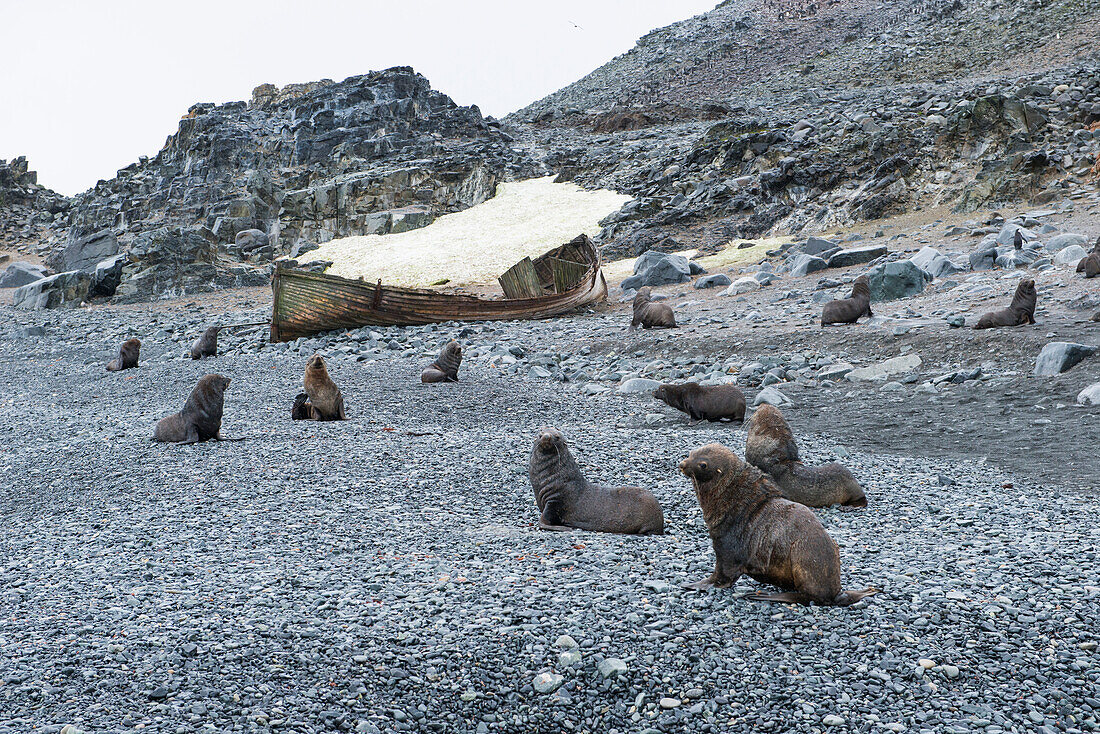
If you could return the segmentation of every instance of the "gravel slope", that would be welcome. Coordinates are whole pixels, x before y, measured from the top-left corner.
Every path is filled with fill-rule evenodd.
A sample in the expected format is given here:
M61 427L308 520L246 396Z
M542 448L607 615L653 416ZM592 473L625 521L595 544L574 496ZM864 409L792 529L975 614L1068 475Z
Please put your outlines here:
M821 422L797 426L804 455L814 463L840 456L867 488L869 509L818 511L840 547L846 587L878 586L884 592L847 610L757 604L740 597L760 586L744 579L732 590L698 595L677 586L708 574L713 558L691 486L674 468L691 447L718 440L743 451L741 427L685 425L678 415L639 396L585 393L570 385L508 374L506 359L467 358L458 385L421 386L416 375L445 336L462 337L468 354L560 339L576 346L619 314L531 324L387 331L383 339L406 342L378 354L347 338L250 352L255 337L226 336L227 355L200 364L181 357L186 340L222 311L149 307L29 315L4 308L0 429L9 435L0 470L13 479L0 497L0 733L60 731L67 723L89 732L292 731L818 731L1096 731L1100 726L1097 496L1018 479L985 462L863 452L820 436ZM547 424L561 428L593 480L651 487L665 508L669 534L650 538L540 533L525 464L536 430ZM247 441L182 447L155 445L149 439L156 419L179 408L198 377L213 370L231 376L223 433ZM330 372L345 394L351 421L334 424L294 423L287 416L306 356L319 346L330 354ZM131 323L145 343L141 369L111 375L101 369ZM46 339L21 336L31 320L47 324ZM228 314L233 321L251 320L258 310Z

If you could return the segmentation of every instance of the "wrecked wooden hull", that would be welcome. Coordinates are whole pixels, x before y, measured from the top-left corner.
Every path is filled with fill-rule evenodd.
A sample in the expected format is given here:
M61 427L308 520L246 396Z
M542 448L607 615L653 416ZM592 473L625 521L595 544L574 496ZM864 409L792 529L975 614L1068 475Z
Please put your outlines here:
M492 300L472 296L448 294L427 290L398 287L293 269L280 268L275 271L272 282L274 294L270 336L271 342L284 342L330 330L353 329L371 325L384 326L420 325L450 321L489 321L548 318L603 300L607 294L607 285L601 270L598 251L586 236L546 254L540 260L570 247L574 253L582 253L588 267L577 284L560 293L554 292L535 297Z

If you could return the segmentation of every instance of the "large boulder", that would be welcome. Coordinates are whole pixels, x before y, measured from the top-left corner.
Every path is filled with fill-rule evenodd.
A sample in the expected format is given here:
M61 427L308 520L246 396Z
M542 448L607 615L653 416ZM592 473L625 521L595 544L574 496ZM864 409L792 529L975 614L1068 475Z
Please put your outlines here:
M817 237L810 237L806 242L795 246L795 249L805 254L812 255L820 255L827 252L838 250L839 246L835 243L826 239Z
M1025 244L1037 240L1039 236L1035 232L1013 222L1006 222L995 236L996 245L1011 247L1014 245L1015 235L1017 231L1021 232Z
M731 279L726 275L722 273L707 275L696 280L694 284L694 288L699 289L707 289L715 287L727 286L731 284Z
M974 252L969 255L970 268L975 271L993 269L998 254L997 250L997 246L994 239L990 237L982 241L978 246Z
M32 310L48 309L65 307L70 308L76 307L86 300L91 285L92 277L86 272L75 270L50 276L20 287L14 291L11 304L17 308Z
M621 285L623 290L635 290L644 286L654 286L683 283L690 280L691 268L688 259L680 255L648 251L635 260L633 275L624 280Z
M926 246L913 256L909 260L934 279L954 274L966 269L956 265L949 259L933 247Z
M17 262L10 265L0 277L0 288L14 288L29 284L48 276L50 272L45 267L31 263L23 262Z
M1082 344L1063 342L1053 342L1044 346L1037 358L1034 370L1034 374L1038 376L1053 376L1065 372L1097 351L1096 347Z
M65 271L80 270L91 271L100 261L118 254L119 250L117 238L112 230L102 230L80 237L71 233L67 244L60 257L60 263L55 263L59 270Z
M868 277L871 294L871 298L873 302L893 300L921 293L924 289L927 282L931 281L931 276L909 260L881 264L870 269L864 274Z
M888 253L888 248L884 245L876 245L842 250L831 256L828 260L828 268L836 268L868 263Z
M869 381L884 380L889 377L916 372L922 363L921 357L916 354L908 354L892 358L878 364L854 369L847 372L844 376L850 381Z
M807 254L801 253L794 256L789 263L789 270L791 275L797 277L803 276L826 269L830 266L823 258Z
M260 229L248 229L239 232L235 235L234 244L241 252L248 253L268 245L269 241L268 235Z
M1064 233L1052 237L1045 242L1045 246L1048 251L1056 253L1070 246L1079 246L1083 248L1088 244L1088 238L1084 235L1072 233Z
M1084 247L1075 244L1063 248L1054 255L1053 262L1058 265L1064 265L1071 264L1075 266L1088 254Z
M113 296L121 281L123 269L127 261L127 257L124 253L102 261L96 265L92 273L92 281L89 295L106 297Z
M1085 388L1078 394L1076 402L1080 405L1100 406L1100 383L1096 383Z
M1006 269L1013 269L1027 267L1044 256L1044 251L1039 243L1028 243L1021 249L1017 250L1012 246L998 247L996 253L995 264L999 267Z
M734 296L760 289L762 285L756 278L746 276L734 281L724 293L727 296Z

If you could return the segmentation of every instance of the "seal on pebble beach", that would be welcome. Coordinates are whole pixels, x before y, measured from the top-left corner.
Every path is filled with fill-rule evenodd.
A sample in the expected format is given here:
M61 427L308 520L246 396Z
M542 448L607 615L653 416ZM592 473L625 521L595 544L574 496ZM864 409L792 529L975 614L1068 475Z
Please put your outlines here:
M217 355L218 337L220 331L222 327L212 326L205 330L201 336L193 342L190 352L190 356L194 360L200 359L204 357Z
M1086 279L1093 278L1100 274L1100 237L1098 237L1092 251L1079 261L1076 270L1079 273L1084 273Z
M332 421L346 419L344 401L341 393L329 375L323 357L316 353L308 360L305 368L303 381L305 392L297 395L292 408L292 420Z
M529 465L529 477L540 514L539 527L544 530L559 531L578 529L599 532L646 535L663 533L664 521L662 509L653 494L647 490L636 487L607 488L588 482L575 461L562 434L555 429L549 428L541 431L534 444Z
M1034 313L1037 300L1037 293L1035 287L1035 281L1031 279L1024 279L1018 285L1009 308L983 314L975 325L973 329L984 329L1031 324L1035 324Z
M139 339L135 338L127 339L121 346L118 357L107 364L106 371L119 371L137 367L139 358L141 343Z
M154 440L159 442L188 444L210 440L225 440L220 434L224 403L224 393L231 379L217 374L207 374L200 379L188 398L182 411L164 418L157 423L154 434Z
M652 301L652 291L648 285L638 290L633 301L633 319L630 326L631 332L640 325L643 329L659 328L673 328L677 326L672 308L668 304Z
M826 303L822 310L821 325L856 323L861 316L873 316L870 306L870 296L869 279L865 276L860 276L853 282L852 291L850 297L845 299L839 299Z
M653 393L655 399L661 400L674 408L688 414L693 421L704 420L715 422L726 420L743 422L746 411L746 402L742 391L733 384L702 386L694 381L681 384L660 384Z
M684 587L699 590L730 587L743 575L785 589L784 593L756 593L748 597L755 600L838 606L847 606L877 592L873 587L858 592L841 589L839 547L827 533L811 509L782 497L774 483L756 468L740 461L732 451L720 444L711 444L695 450L678 466L692 481L716 556L715 570L708 578Z
M864 491L846 468L835 462L816 467L807 467L800 459L797 444L789 425L778 408L765 403L756 410L749 422L747 429L745 461L771 476L785 498L810 507L825 507L838 504L855 507L867 507L867 501Z
M458 381L458 372L462 358L462 347L457 341L451 340L442 349L434 363L423 370L421 377L422 383L454 382Z

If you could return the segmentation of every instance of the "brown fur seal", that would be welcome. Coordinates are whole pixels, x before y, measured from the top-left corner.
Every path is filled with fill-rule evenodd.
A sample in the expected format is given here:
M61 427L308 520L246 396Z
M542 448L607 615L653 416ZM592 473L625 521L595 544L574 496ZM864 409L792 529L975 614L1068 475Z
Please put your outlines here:
M292 409L292 419L299 420L332 421L346 419L344 401L341 393L329 375L323 357L316 353L307 362L303 380L305 392L296 396Z
M1037 299L1037 294L1034 280L1026 279L1020 282L1014 294L1011 304L1008 308L984 314L975 325L973 329L983 329L1030 324L1035 324L1034 315Z
M1093 278L1100 274L1100 239L1099 237L1093 249L1087 256L1081 259L1076 267L1076 272L1085 274L1085 278Z
M191 358L195 360L205 357L217 355L218 337L220 331L222 327L213 326L206 329L202 335L194 341L191 347L190 354Z
M870 296L869 281L866 276L859 276L853 283L850 298L834 300L825 304L822 311L821 326L832 324L847 324L856 323L861 316L873 316L870 306Z
M563 531L573 528L592 531L629 534L663 534L664 525L662 509L653 494L647 490L635 487L607 488L588 482L575 461L562 434L554 429L543 429L535 442L529 462L529 477L540 514L539 527L544 530Z
M743 422L746 410L746 404L744 396L740 389L733 385L727 384L704 387L694 382L679 384L661 384L654 392L654 398L660 400L690 416L692 420L707 420L713 422L727 420Z
M188 398L182 411L162 419L155 426L154 441L190 444L210 440L223 440L220 431L222 421L225 389L231 382L230 378L215 374L208 374L200 379Z
M836 462L810 468L800 461L797 445L790 428L779 409L769 404L763 404L755 412L749 422L747 430L745 460L769 475L779 487L783 496L788 499L810 507L825 507L838 504L856 507L867 507L867 502L864 491L848 470Z
M137 338L132 338L127 340L121 345L118 357L110 362L106 367L106 371L118 371L137 367L138 363L141 343Z
M630 330L635 330L639 325L646 329L655 328L675 328L676 324L673 310L667 303L653 302L651 289L648 285L638 290L633 301L633 319L630 326Z
M452 340L445 345L434 363L426 368L421 375L422 383L453 382L458 381L458 372L462 357L462 347L457 341Z
M756 600L847 606L878 591L871 588L860 591L844 591L841 585L838 547L809 508L784 498L772 481L754 467L740 461L732 451L719 444L711 444L695 450L680 465L681 471L692 480L716 556L715 570L709 578L686 586L693 589L724 588L731 586L742 575L786 589L787 593L750 595Z

